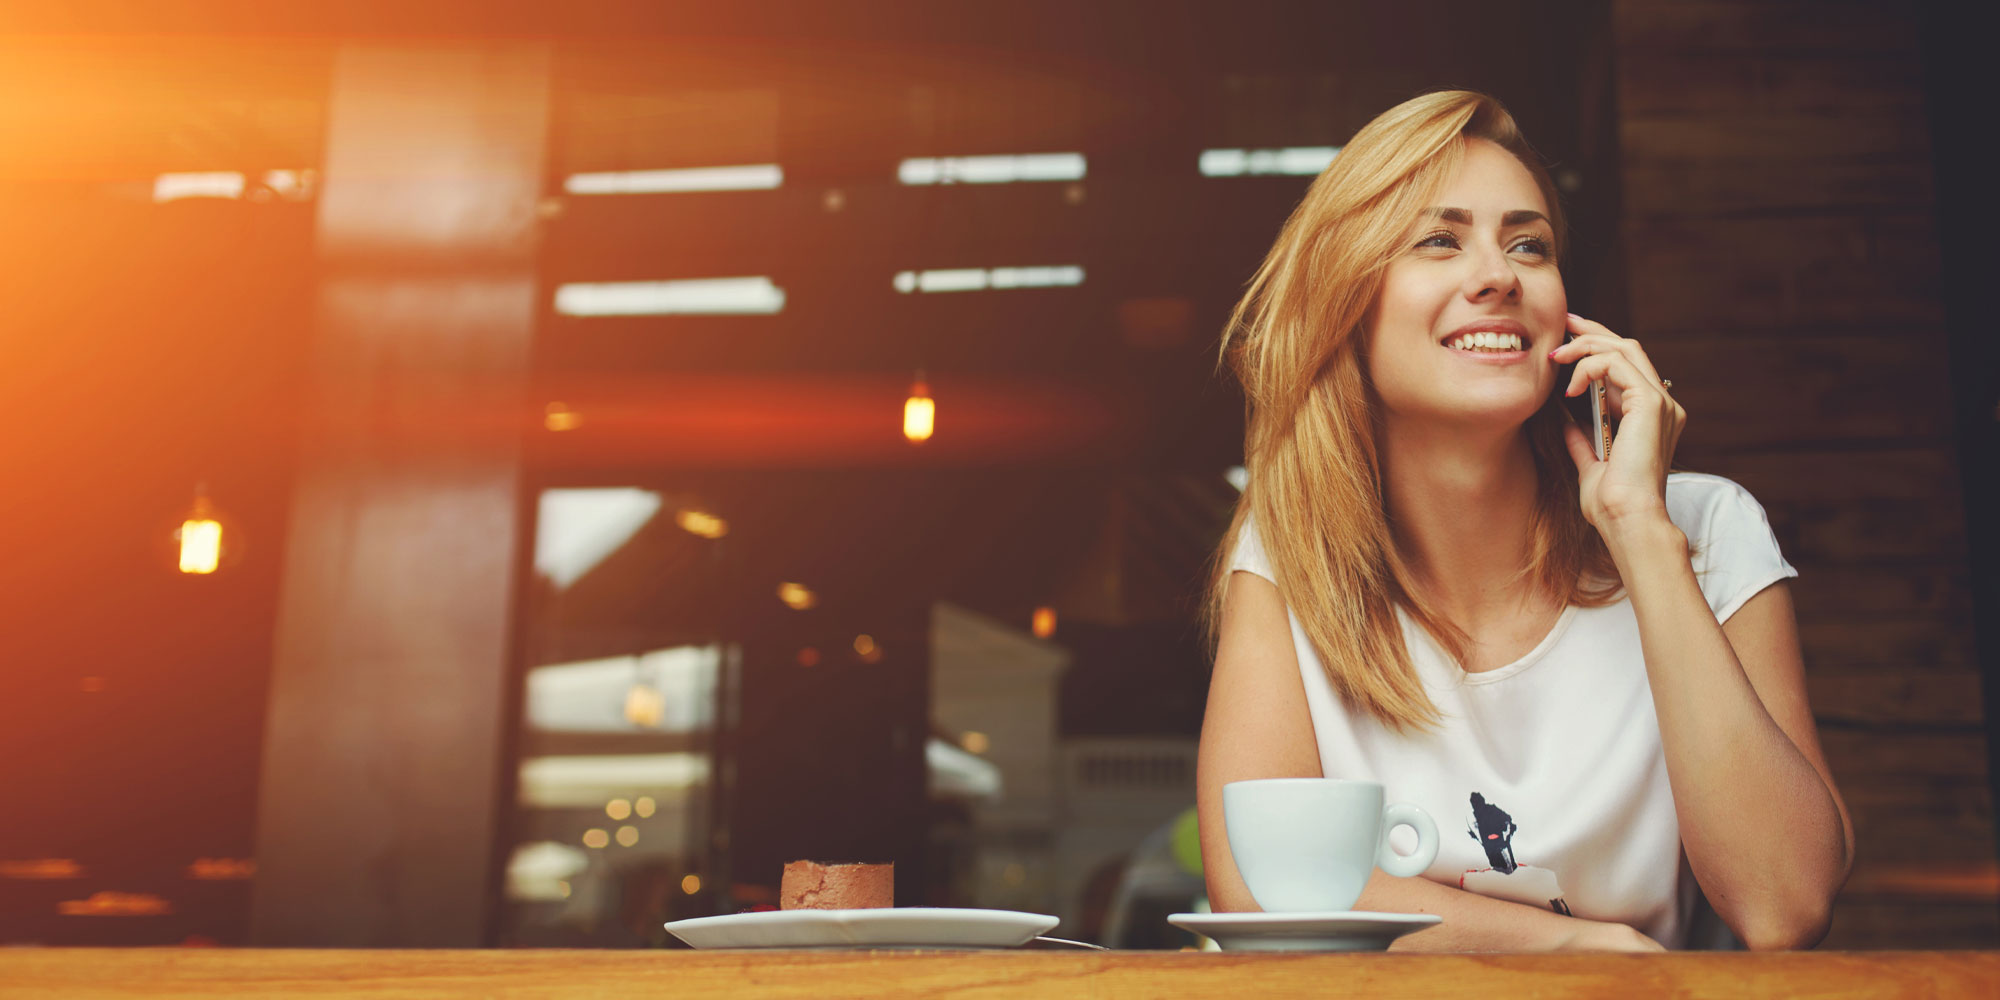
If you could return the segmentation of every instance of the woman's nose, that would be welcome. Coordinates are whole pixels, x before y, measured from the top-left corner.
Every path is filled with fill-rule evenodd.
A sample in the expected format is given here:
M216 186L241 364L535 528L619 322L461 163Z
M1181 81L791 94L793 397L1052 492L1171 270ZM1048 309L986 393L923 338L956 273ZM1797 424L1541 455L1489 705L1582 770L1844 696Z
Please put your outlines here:
M1473 269L1465 285L1465 294L1470 301L1481 301L1491 298L1511 300L1519 297L1520 289L1519 276L1504 255L1496 251L1489 250L1472 255Z

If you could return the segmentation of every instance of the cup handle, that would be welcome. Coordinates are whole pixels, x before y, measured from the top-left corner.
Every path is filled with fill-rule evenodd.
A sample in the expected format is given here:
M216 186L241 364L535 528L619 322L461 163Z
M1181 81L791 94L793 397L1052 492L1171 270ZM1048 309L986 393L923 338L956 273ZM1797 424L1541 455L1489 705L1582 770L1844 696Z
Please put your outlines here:
M1377 866L1387 874L1398 877L1415 877L1427 870L1434 861L1440 846L1439 836L1434 822L1428 814L1418 806L1407 803L1395 803L1385 809L1378 845ZM1411 826L1419 834L1419 845L1411 855L1399 855L1391 845L1389 835L1394 828L1403 825Z

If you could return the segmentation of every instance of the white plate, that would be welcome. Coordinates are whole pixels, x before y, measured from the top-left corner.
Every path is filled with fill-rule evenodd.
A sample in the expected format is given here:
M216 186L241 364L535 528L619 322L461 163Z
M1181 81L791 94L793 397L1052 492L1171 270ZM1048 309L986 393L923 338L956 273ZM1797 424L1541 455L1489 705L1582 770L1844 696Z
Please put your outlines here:
M678 920L666 923L665 928L694 948L1014 948L1057 926L1056 916L1000 910L918 907L892 907L865 909L807 909L762 911Z
M1347 911L1343 912L1243 913L1180 913L1168 917L1170 924L1213 939L1225 951L1383 951L1397 937L1441 923L1442 917L1432 914L1402 914Z

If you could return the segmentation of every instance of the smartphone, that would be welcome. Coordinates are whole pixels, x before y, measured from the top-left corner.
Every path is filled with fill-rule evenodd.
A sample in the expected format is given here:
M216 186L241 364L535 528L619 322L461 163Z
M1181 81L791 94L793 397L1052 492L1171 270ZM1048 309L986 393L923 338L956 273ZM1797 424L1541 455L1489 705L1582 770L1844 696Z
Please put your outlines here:
M1607 390L1602 380L1589 382L1584 392L1574 397L1562 397L1562 401L1579 427L1592 436L1596 458L1602 462L1608 458L1612 437L1612 429L1607 419L1608 403ZM1556 393L1565 391L1574 374L1575 363L1560 366L1556 383ZM1565 342L1574 338L1566 335Z

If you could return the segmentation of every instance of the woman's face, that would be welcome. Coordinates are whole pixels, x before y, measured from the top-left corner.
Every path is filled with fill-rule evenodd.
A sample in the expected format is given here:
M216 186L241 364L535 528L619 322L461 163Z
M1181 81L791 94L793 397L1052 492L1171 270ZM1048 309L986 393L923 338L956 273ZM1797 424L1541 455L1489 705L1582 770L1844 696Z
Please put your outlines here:
M1567 309L1566 295L1554 256L1554 235L1544 199L1530 172L1505 149L1487 140L1470 140L1458 173L1446 185L1436 205L1412 223L1403 252L1389 267L1366 329L1369 374L1388 415L1517 428L1541 407L1552 392L1556 366L1546 355L1563 341Z

